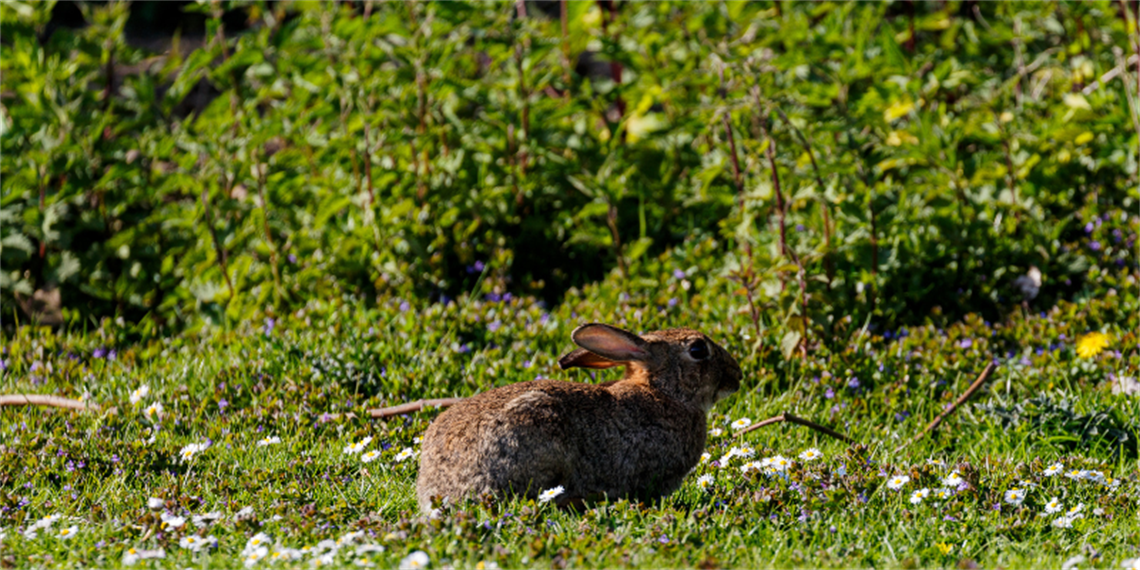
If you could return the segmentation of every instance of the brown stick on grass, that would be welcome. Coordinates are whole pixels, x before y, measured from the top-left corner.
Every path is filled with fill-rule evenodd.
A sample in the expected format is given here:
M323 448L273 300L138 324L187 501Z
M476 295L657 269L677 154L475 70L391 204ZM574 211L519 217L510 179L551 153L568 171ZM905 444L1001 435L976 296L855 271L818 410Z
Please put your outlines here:
M23 406L27 405L55 407L74 409L83 411L92 410L99 410L98 406L67 398L57 396L39 395L15 394L11 395L0 395L0 406Z
M940 414L918 434L913 438L905 442L895 449L895 453L897 453L909 445L921 440L925 435L934 430L940 425L943 420L951 414L976 393L992 374L997 366L991 361L985 368L978 377L954 403Z
M849 437L839 433L831 429L811 421L798 417L788 412L784 412L779 415L757 423L742 430L737 433L733 438L738 438L746 433L771 424L786 422L801 425L850 444L858 443Z
M433 406L442 408L456 404L467 398L460 397L448 398L420 400L395 406L369 410L368 412L371 418L376 419L381 419L393 416L419 411L429 406Z

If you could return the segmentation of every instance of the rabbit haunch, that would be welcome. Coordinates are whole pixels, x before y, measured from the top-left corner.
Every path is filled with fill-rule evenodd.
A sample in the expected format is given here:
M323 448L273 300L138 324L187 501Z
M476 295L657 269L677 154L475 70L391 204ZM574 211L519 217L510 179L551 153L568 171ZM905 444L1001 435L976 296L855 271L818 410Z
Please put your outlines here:
M563 486L560 502L607 497L631 497L645 500L669 494L679 487L685 475L696 465L705 446L708 412L715 402L738 390L742 374L734 358L704 335L692 329L673 329L638 335L603 324L587 324L573 331L572 338L579 348L560 358L560 367L605 368L627 366L623 379L598 385L563 381L543 380L508 385L470 397L442 413L428 428L423 443L417 494L422 511L431 511L433 498L455 500L487 494L498 496L515 494L533 498L546 489Z

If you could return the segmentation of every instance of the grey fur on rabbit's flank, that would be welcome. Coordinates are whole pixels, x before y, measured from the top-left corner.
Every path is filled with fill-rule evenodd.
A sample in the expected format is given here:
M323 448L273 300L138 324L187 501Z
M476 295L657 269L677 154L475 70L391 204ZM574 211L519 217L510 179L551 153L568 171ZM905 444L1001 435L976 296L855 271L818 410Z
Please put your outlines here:
M638 335L603 324L586 324L573 331L572 340L581 347L560 358L560 367L606 368L622 365L628 367L622 380L598 385L550 380L517 383L472 396L443 412L429 427L423 441L417 491L419 505L425 513L432 509L432 498L458 500L471 496L516 494L532 498L548 488L564 487L559 503L603 496L649 499L669 494L679 487L685 475L698 463L706 441L707 415L713 404L738 389L743 374L734 358L700 332L689 329L673 329Z

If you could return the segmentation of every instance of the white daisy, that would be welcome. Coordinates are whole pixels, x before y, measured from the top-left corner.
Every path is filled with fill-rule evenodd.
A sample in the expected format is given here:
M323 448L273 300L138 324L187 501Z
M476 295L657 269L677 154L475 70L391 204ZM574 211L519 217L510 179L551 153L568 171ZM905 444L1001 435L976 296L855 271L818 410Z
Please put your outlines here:
M943 461L939 459L928 459L927 464L938 467L945 467L946 463Z
M369 463L373 461L381 456L381 452L376 450L373 450L366 452L361 455L361 461L364 463Z
M760 471L763 466L759 463L754 461L750 461L741 466L740 470L742 474L746 474L751 471Z
M260 546L251 549L247 548L242 555L244 564L247 568L255 565L267 556L269 551L267 546Z
M541 493L538 498L539 502L544 503L548 502L564 493L564 486L558 486L551 489L546 490ZM404 566L402 562L401 567Z
M193 459L194 456L208 448L209 444L207 443L201 443L197 444L190 444L183 447L180 452L180 457L183 462L187 462Z
M709 438L710 437L718 437L722 435L724 431L720 428L714 428L708 431Z
M163 528L177 529L185 525L186 521L185 517L176 516L164 513L160 517L163 524Z
M370 436L364 438L356 443L347 445L344 449L344 454L354 454L359 453L364 450L367 445L374 439Z
M411 448L405 448L393 458L395 461L400 462L412 457L417 453Z
M164 409L160 402L155 402L144 409L144 416L149 420L153 421L160 418L163 414Z
M196 535L190 535L180 538L179 545L183 548L195 552L199 551L205 544L204 540Z
M766 464L765 467L767 467L771 470L777 472L786 472L791 465L791 461L780 455L778 455L765 460Z
M69 539L77 533L78 529L77 525L73 525L67 528L63 528L58 531L57 536L62 539Z
M1053 463L1043 471L1044 476L1054 476L1063 471L1063 467L1061 463Z
M248 554L254 551L263 548L267 549L256 559L264 558L268 553L267 547L273 543L272 537L262 532L255 535L248 540L246 545L243 550L243 554Z
M280 437L276 436L266 437L262 439L257 442L257 446L261 447L280 443L281 441Z
M943 478L942 482L945 487L954 488L958 487L963 481L958 471L954 471L944 478Z
M149 394L149 388L145 383L133 391L131 393L129 398L132 405L138 404L139 402Z
M743 417L731 423L731 427L735 430L740 430L746 428L751 425L752 421L747 417Z
M711 459L711 455L706 452L701 455L699 463L703 464L708 462Z
M164 509L164 499L152 497L147 499L147 507L151 510L158 511Z
M219 512L211 512L201 515L195 515L191 517L191 520L196 527L203 528L222 518L222 514Z
M1015 488L1005 492L1004 497L1005 502L1012 505L1017 506L1021 505L1026 497L1026 493L1023 489Z
M801 453L799 456L800 459L804 461L812 461L821 457L822 457L822 453L816 448L809 448Z
M300 560L304 555L301 550L293 548L277 547L270 553L269 558L274 561L284 560L289 561L293 561Z
M1063 506L1059 498L1053 497L1045 506L1045 513L1050 514L1056 513L1062 510Z
M904 485L910 481L910 477L905 475L897 475L888 480L887 485L888 489L897 490L901 489Z
M952 489L946 488L940 488L933 492L935 498L939 500L946 500L952 497L954 493Z
M703 475L697 479L697 484L701 489L706 491L710 490L714 483L714 479L712 475Z
M430 558L424 551L415 551L410 554L401 561L399 566L399 570L418 570L427 566L430 564ZM557 487L556 489L561 489L561 487Z
M1060 516L1053 520L1052 526L1059 528L1072 528L1073 522L1078 519L1083 518L1083 514L1078 513L1073 516L1068 516L1066 515Z
M1093 470L1086 470L1082 472L1081 478L1086 480L1098 483L1103 483L1105 480L1105 475L1101 471Z
M927 487L913 492L910 498L910 502L913 504L917 504L922 502L926 498L930 495L930 491Z
M364 534L362 531L354 531L346 534L335 540L336 547L342 547L353 543L360 537Z
M1084 471L1075 469L1069 471L1065 473L1065 477L1074 480L1078 480L1083 477Z

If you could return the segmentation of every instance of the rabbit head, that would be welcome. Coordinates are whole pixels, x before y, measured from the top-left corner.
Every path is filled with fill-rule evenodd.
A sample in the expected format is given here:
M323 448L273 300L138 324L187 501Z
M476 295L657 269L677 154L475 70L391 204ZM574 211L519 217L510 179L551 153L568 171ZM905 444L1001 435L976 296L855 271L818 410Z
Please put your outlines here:
M739 389L742 372L736 360L725 350L703 334L692 329L682 328L650 332L640 336L612 326L592 322L573 330L572 339L580 347L559 359L561 369L576 367L603 369L615 366L626 366L625 380L644 382L656 390L675 399L698 407L707 413L715 403Z

